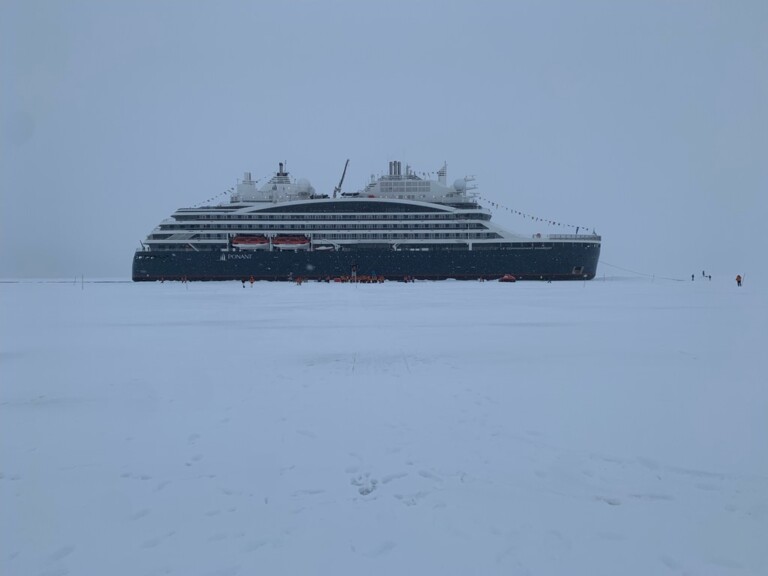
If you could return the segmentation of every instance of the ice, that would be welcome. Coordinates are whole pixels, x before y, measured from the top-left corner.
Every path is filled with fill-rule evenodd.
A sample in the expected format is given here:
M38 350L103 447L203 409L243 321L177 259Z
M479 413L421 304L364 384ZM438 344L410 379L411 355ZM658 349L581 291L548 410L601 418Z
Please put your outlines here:
M765 574L768 525L768 392L763 367L768 309L763 286L715 279L711 282L603 281L565 283L421 282L374 285L259 283L243 289L240 283L1 283L0 299L0 573L9 575L78 574L421 574Z

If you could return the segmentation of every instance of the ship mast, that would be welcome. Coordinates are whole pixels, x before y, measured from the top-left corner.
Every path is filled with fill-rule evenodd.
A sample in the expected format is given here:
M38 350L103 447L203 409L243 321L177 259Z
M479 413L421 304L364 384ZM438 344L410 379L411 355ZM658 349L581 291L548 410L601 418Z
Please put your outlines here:
M349 159L347 159L345 164L341 178L339 184L334 188L333 197L335 199L337 195L341 190L343 182L345 176L349 161Z

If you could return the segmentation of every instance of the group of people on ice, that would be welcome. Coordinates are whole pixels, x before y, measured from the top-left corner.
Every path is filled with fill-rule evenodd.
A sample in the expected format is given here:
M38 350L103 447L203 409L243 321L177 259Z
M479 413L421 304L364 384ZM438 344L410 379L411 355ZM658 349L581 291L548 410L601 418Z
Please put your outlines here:
M738 287L741 287L743 279L741 274L737 274L736 278L736 282ZM712 277L711 275L707 275L703 269L702 271L702 277L707 279L711 281ZM693 273L691 276L691 280L693 281L695 280L695 276Z

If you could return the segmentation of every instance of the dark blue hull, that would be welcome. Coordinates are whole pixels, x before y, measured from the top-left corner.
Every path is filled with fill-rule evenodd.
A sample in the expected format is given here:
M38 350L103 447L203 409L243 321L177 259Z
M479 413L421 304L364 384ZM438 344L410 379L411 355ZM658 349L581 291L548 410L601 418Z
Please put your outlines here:
M353 271L359 276L378 276L394 280L409 277L417 279L495 279L510 273L519 279L556 280L579 280L595 278L601 244L588 241L575 241L539 247L529 245L518 248L462 250L400 250L371 249L315 251L169 251L137 251L134 257L132 276L134 281L179 280L247 280L252 277L256 280L326 279L353 275Z

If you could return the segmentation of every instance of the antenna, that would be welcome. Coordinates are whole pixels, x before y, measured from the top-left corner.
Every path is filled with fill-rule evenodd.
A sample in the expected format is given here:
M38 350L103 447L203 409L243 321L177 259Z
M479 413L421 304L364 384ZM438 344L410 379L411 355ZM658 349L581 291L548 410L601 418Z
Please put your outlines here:
M340 181L337 187L334 188L333 197L335 199L337 195L341 190L343 182L345 176L349 161L347 158L344 168Z

